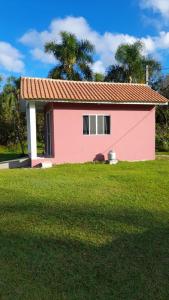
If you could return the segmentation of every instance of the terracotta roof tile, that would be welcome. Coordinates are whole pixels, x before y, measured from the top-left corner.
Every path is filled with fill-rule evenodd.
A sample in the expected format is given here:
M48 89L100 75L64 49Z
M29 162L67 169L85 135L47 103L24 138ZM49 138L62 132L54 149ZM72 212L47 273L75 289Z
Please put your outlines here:
M31 78L27 78L23 77L21 80L21 99L28 100L34 100L63 101L78 102L76 101L90 102L94 102L133 103L166 103L169 101L164 97L150 88L149 86L142 84L113 83L75 81L57 80L51 79Z

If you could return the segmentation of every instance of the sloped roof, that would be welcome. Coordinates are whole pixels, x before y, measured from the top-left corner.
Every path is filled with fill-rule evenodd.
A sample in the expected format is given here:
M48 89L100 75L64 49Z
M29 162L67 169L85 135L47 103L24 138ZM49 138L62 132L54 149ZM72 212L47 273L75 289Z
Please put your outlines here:
M99 82L70 81L64 80L47 79L35 78L30 78L22 77L21 80L21 91L20 98L26 100L38 100L75 102L81 102L116 103L145 103L164 104L168 102L168 100L157 92L152 89L148 86L144 84L115 83Z

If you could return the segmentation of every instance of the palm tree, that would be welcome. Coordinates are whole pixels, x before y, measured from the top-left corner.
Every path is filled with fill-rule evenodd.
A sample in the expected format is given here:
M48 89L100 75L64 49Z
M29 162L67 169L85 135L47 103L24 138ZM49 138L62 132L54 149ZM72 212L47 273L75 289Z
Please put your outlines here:
M56 78L72 80L92 80L92 74L91 65L93 62L94 46L87 40L78 40L75 35L67 32L60 32L61 39L61 43L54 42L50 42L45 44L45 53L52 53L58 62L57 66L54 67L49 73L49 78Z
M103 81L110 82L117 82L115 83L121 82L119 83L127 82L128 76L127 78L127 73L123 66L116 65L112 65L110 66L109 66L107 71L106 73L105 80Z
M129 44L123 44L119 46L115 55L115 58L122 68L123 67L126 73L126 81L129 82L133 82L144 83L145 81L145 70L147 64L149 67L149 75L150 79L157 73L160 71L161 67L159 63L155 60L151 58L143 56L143 45L141 41L137 41L131 45Z

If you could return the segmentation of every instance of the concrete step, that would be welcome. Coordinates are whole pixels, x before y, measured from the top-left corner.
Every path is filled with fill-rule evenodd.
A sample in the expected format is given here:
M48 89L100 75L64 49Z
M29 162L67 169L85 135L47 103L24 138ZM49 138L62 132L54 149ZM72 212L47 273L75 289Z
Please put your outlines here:
M27 157L23 157L25 158L20 158L12 160L0 162L0 169L8 169L19 168L23 168L30 167L30 159Z

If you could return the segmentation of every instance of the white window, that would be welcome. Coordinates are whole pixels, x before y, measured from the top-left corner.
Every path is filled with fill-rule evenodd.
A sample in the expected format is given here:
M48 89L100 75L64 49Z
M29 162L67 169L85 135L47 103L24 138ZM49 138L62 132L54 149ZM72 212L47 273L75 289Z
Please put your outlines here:
M83 118L83 134L86 135L105 135L110 134L110 116L106 115L84 115Z

